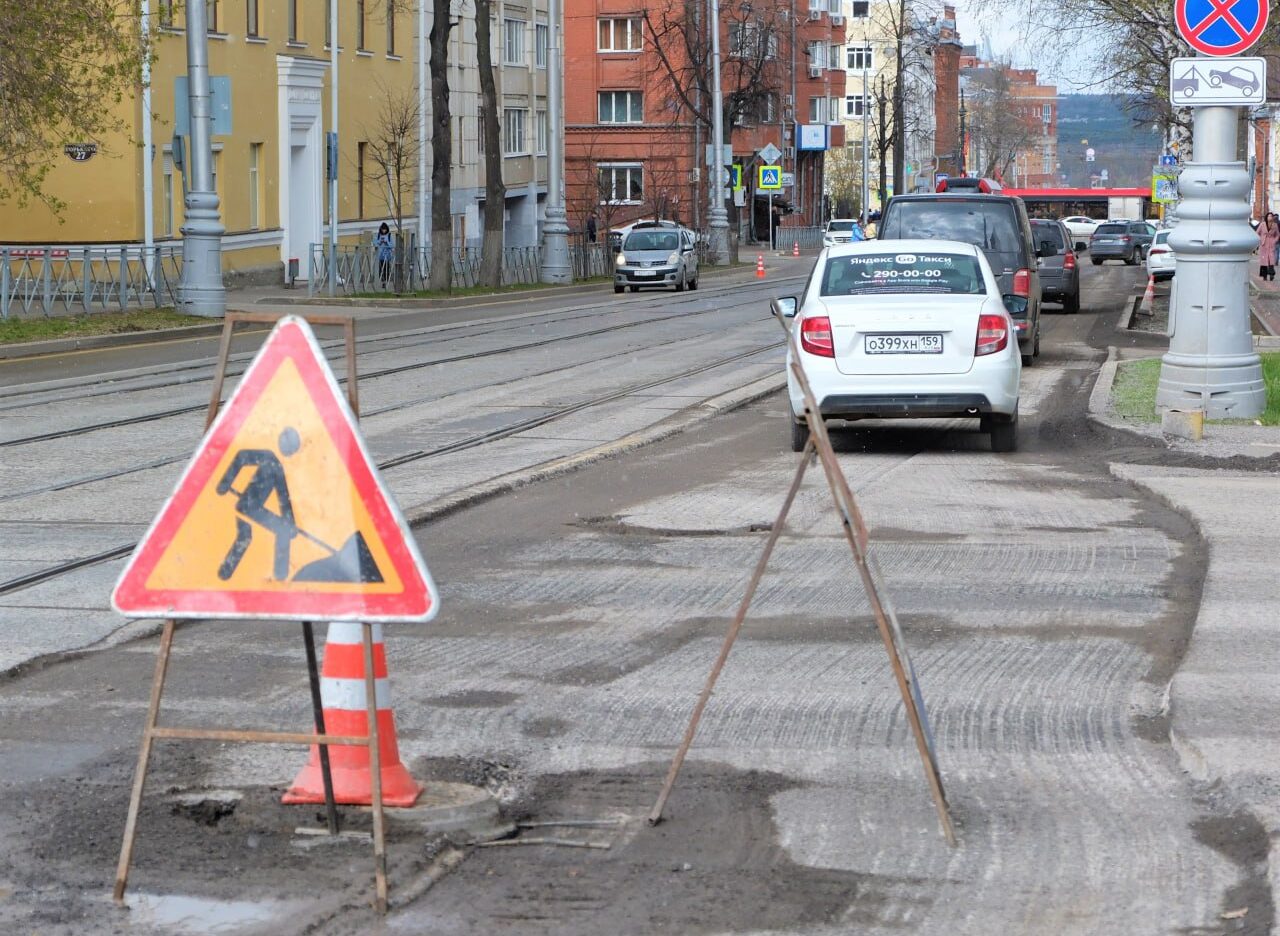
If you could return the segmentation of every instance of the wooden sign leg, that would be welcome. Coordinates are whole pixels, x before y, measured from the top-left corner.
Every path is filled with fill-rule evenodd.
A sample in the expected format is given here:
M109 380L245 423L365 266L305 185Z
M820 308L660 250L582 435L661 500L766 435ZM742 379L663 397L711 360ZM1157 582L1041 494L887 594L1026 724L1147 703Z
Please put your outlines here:
M363 647L369 751L370 755L372 815L375 866L376 908L378 913L385 914L387 910L387 890L384 817L381 783L381 756L377 712L373 644L373 624L363 623Z
M746 593L726 634L719 654L711 670L694 710L680 746L672 762L662 789L648 819L649 825L656 825L661 819L665 804L673 788L682 765L696 733L698 725L716 682L741 629L746 615L803 480L813 449L813 443L811 439L803 451L795 476L748 585Z
M173 620L165 620L152 685L147 718L134 779L121 851L118 863L113 898L117 904L122 904L135 841L138 816L146 778L153 739L153 731L157 724L160 705L175 628Z
M322 736L327 733L325 721L312 622L304 620L303 628L313 714L317 734ZM318 748L326 810L328 831L330 835L337 835L339 828L339 822L334 795L328 743L319 743Z

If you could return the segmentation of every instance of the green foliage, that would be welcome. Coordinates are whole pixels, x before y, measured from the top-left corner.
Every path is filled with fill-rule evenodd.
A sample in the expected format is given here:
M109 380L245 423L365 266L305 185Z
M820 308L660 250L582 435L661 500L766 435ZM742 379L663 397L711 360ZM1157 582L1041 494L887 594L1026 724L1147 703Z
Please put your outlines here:
M208 324L210 319L181 314L169 309L145 309L120 313L106 312L83 316L22 318L14 317L0 321L0 345L60 338L130 333Z
M47 175L67 143L96 143L105 151L109 138L126 134L130 129L120 105L139 89L143 60L151 51L142 47L139 2L135 0L0 0L0 201L12 200L22 207L34 198L58 212L65 206L43 188Z
M1112 410L1117 417L1138 422L1154 423L1160 420L1155 404L1161 362L1159 357L1141 360L1122 363L1118 368L1112 390ZM1259 420L1263 425L1280 426L1280 352L1261 353L1263 374L1267 395L1267 406ZM1249 424L1249 420L1228 420L1228 422Z

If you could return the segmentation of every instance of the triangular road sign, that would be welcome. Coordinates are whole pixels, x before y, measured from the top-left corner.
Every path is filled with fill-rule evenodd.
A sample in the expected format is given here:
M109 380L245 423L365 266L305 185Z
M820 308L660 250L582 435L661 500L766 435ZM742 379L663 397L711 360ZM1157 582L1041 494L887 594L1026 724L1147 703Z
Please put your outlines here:
M171 495L135 551L111 598L116 611L131 617L391 621L427 621L435 615L439 601L435 587L400 511L384 486L357 427L356 420L305 320L291 316L280 319L202 442Z

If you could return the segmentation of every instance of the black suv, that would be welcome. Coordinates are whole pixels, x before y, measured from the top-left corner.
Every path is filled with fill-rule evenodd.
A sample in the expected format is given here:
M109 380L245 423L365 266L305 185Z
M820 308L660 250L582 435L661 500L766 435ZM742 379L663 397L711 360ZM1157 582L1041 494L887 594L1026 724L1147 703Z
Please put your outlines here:
M892 197L885 208L877 232L878 239L942 239L968 243L981 248L995 275L1017 330L1023 365L1028 367L1040 350L1040 311L1042 292L1037 258L1048 254L1038 251L1022 198L992 194L918 194Z

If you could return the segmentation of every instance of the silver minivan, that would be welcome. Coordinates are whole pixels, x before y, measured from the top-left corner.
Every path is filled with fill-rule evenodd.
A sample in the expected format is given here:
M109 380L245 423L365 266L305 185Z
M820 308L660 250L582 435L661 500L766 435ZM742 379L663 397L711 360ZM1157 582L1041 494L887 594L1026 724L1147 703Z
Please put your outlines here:
M678 291L697 288L699 273L695 234L686 228L656 227L644 228L636 227L626 236L615 259L614 293L622 293L626 287L635 292L642 287L673 287Z

